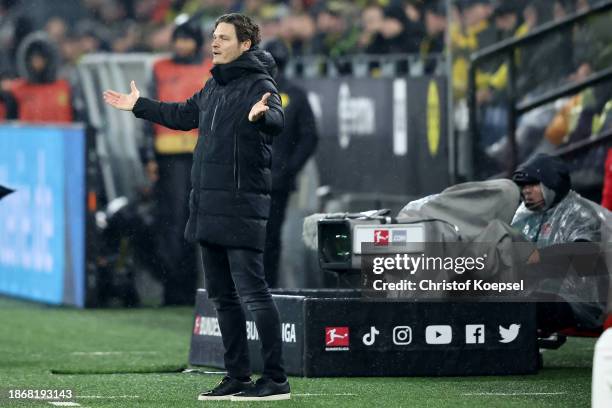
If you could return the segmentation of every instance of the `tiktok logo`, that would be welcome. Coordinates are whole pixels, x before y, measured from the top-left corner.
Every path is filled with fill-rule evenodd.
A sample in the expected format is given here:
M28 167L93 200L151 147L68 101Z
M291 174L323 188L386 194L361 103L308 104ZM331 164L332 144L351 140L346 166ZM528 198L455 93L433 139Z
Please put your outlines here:
M367 333L363 336L362 341L365 346L372 346L375 342L376 338L376 334L377 335L381 333L376 329L375 325L370 327L370 332Z

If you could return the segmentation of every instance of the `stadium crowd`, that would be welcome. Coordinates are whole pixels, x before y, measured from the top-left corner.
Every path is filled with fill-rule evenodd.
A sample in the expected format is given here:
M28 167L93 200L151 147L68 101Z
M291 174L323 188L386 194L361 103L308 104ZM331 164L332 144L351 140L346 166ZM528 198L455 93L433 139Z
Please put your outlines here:
M205 32L209 33L216 16L228 12L242 12L256 17L261 25L263 41L279 37L288 45L293 56L322 55L334 57L359 53L376 54L400 54L405 53L426 55L443 52L445 45L444 34L447 27L446 2L442 0L425 1L421 0L276 0L66 0L51 2L40 0L1 0L0 6L0 72L5 78L18 75L15 59L19 45L29 33L43 28L61 52L64 65L75 64L83 54L94 52L161 52L170 50L172 30L178 16L198 17ZM589 0L557 0L552 9L547 1L456 0L452 2L450 31L453 48L458 52L469 52L513 35L519 35L556 16L589 7Z
M354 55L387 56L413 56L422 61L425 73L434 72L441 59L428 58L452 53L450 72L455 106L460 108L467 95L469 58L473 52L507 39L523 37L549 21L559 21L568 16L591 8L604 0L452 0L449 11L445 0L275 0L64 0L53 2L42 0L0 0L0 119L43 120L47 117L31 118L19 113L20 99L27 98L28 87L22 83L49 83L59 79L69 82L58 88L72 104L72 110L55 116L70 121L81 118L82 107L75 96L79 87L74 68L83 55L98 52L172 52L174 29L187 21L200 27L204 33L202 50L205 58L210 58L208 44L215 18L225 12L241 12L254 16L260 25L263 43L278 39L288 48L289 58L322 56L332 61L341 75L354 73L342 61ZM520 48L514 57L518 68L517 91L519 99L526 99L563 84L577 83L612 64L612 38L606 22L609 13ZM611 94L609 85L586 89L571 98L564 98L523 116L516 134L520 161L535 151L549 152L559 146L597 134L608 128ZM500 168L508 154L507 128L508 88L508 64L503 57L479 66L476 79L479 129L478 146L491 160L489 168ZM41 54L48 63L37 75L29 59L32 53ZM409 72L407 60L396 64L395 75L403 75ZM372 77L380 74L379 63L370 62L368 72ZM447 71L446 66L438 66L438 74Z
M46 83L56 79L69 81L73 91L79 90L74 68L84 54L99 52L127 53L136 52L167 52L172 50L173 32L177 26L187 21L198 25L205 34L203 50L205 59L210 57L207 44L216 17L227 12L241 12L254 16L260 25L263 43L278 39L288 47L289 58L321 56L334 60L340 74L353 72L338 62L344 57L367 54L375 57L412 55L424 62L425 73L433 72L440 60L433 57L452 53L451 73L455 106L465 101L468 82L469 57L473 52L507 39L522 37L548 21L558 21L574 13L587 10L604 0L452 0L449 11L445 0L274 0L64 0L53 2L42 0L0 0L0 119L24 119L16 107L25 92L18 81ZM518 93L520 98L527 98L562 84L575 83L612 64L612 39L606 23L609 13L582 26L578 26L522 48L515 57L518 68ZM563 98L524 117L517 132L520 160L524 159L536 149L544 133L544 151L601 132L611 110L609 86L585 90L571 98ZM480 135L478 144L491 159L491 169L501 165L508 149L505 133L507 128L508 65L502 58L479 67L476 80ZM34 79L28 60L33 40L51 63ZM70 121L79 118L79 102L72 94L73 112L62 115ZM401 75L408 73L407 61L396 65L395 73ZM373 76L380 74L379 65L370 62L368 73ZM584 112L582 121L575 115Z

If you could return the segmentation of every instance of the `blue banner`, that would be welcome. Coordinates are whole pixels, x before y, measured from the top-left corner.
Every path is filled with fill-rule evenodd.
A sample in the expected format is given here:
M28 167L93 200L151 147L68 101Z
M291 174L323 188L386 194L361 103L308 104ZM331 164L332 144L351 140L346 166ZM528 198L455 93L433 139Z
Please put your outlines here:
M0 201L0 293L53 304L70 304L82 307L84 303L85 223L84 215L85 191L85 136L82 127L67 127L6 125L0 127L0 183L17 191Z

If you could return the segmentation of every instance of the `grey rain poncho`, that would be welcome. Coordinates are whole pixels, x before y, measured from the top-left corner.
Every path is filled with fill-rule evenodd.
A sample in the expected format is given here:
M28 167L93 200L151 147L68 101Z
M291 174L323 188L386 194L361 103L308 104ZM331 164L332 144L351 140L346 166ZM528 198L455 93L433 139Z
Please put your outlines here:
M592 251L599 251L602 261L599 265L595 262L588 265L569 262L559 263L558 277L542 280L538 290L543 293L555 294L569 303L580 326L592 329L601 327L604 317L608 295L609 271L605 264L612 265L608 255L612 236L610 212L604 208L572 191L568 168L559 160L545 155L538 155L519 167L512 177L519 184L540 184L544 198L544 208L537 211L530 211L522 202L510 224L545 253L550 252L557 246L567 259L584 250L584 243L593 243Z

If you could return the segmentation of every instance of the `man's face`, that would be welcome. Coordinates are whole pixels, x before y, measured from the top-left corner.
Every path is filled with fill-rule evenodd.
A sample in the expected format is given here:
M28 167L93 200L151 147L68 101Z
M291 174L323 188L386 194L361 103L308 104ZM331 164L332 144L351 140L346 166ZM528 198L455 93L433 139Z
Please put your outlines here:
M381 28L381 32L384 38L388 38L386 39L397 37L404 30L404 26L401 21L395 18L389 17L385 18L383 24Z
M509 13L504 15L498 16L495 19L495 23L498 28L505 31L510 31L514 30L515 27L517 22L517 18L515 14L513 14Z
M384 16L383 11L380 7L376 6L370 6L363 10L361 19L365 31L369 33L375 33L379 30L382 25L384 20Z
M251 47L251 41L247 40L243 42L239 41L236 33L235 26L229 23L222 22L218 24L213 33L212 49L213 57L213 64L217 65L230 63L236 59Z
M180 57L188 57L195 54L197 51L197 43L194 39L190 38L181 37L177 37L174 41L173 45L173 49L175 54Z
M39 54L32 54L30 61L30 65L32 69L36 72L41 72L45 69L47 65L47 61L45 57Z
M539 183L537 184L527 184L522 187L521 191L525 205L529 210L534 211L544 208L545 204L543 193Z

